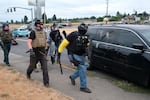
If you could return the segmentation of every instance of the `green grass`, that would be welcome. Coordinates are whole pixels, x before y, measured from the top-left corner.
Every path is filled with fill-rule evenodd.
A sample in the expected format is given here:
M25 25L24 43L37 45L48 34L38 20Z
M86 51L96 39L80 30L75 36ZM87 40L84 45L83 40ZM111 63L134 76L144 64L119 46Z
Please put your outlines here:
M129 92L140 93L145 93L150 94L150 87L146 87L140 86L130 82L123 80L118 80L116 79L112 81L112 83L125 91Z

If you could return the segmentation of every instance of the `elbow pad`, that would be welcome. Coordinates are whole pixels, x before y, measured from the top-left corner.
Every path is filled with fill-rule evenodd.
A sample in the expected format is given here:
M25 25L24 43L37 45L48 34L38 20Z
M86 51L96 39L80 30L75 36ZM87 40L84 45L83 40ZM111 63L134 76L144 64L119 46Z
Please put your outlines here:
M58 48L58 52L61 53L63 53L61 52L65 49L63 48L66 48L69 43L70 42L66 39L64 39L61 43Z

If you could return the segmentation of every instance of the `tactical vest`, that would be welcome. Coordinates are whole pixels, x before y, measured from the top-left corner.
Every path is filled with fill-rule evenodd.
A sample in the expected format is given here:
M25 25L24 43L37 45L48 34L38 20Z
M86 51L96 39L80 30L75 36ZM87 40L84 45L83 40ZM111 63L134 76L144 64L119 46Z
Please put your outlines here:
M72 34L72 38L71 36L69 40L71 40L70 43L67 48L70 53L74 53L80 55L81 55L85 54L87 49L87 45L89 41L88 40L88 36L84 35L80 35L79 33L75 31L75 32L70 33Z
M40 47L45 47L46 45L46 33L43 31L35 31L35 38L32 42L32 46L33 48Z
M11 42L12 36L10 32L8 30L7 32L3 31L0 33L0 36L2 40L4 43Z
M78 35L80 36L77 36L75 43L75 52L78 53L85 53L86 51L88 41L88 37L85 35L81 36L83 35Z

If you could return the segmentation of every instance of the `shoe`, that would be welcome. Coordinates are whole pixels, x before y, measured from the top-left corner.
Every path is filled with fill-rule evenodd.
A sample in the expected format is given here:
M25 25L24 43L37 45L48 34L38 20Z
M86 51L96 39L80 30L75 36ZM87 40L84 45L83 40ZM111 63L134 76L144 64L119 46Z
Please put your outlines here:
M6 60L3 60L4 63L6 63Z
M34 71L35 72L37 73L41 71L37 68L35 68Z
M27 76L26 74L27 79L31 79L31 76L27 74Z
M5 64L8 66L10 66L10 64L8 63Z
M80 88L80 91L87 93L92 93L90 89L88 88Z
M70 76L69 78L70 78L72 85L75 85L76 84L74 79Z
M50 87L48 83L47 83L43 85L46 87Z
M53 65L55 62L55 57L52 57L51 55L51 61Z

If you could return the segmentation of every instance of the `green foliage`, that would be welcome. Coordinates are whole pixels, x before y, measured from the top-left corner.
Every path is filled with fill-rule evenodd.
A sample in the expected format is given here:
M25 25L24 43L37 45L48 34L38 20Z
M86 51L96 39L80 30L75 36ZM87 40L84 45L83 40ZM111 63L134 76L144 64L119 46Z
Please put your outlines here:
M52 18L52 21L57 21L57 18L55 14L54 14Z
M96 17L95 16L91 16L90 19L96 19Z
M24 23L27 24L28 20L28 18L25 14L24 19Z
M131 92L142 93L148 93L149 95L150 91L150 88L148 88L136 85L136 84L123 80L113 80L113 84L114 84L119 87L123 89L125 91Z
M102 22L104 18L105 17L98 17L97 20L97 22Z
M110 21L119 21L120 19L120 17L114 16L113 15L110 19Z
M43 24L45 21L47 24L48 20L47 22L47 16L44 12L42 15L42 20Z

